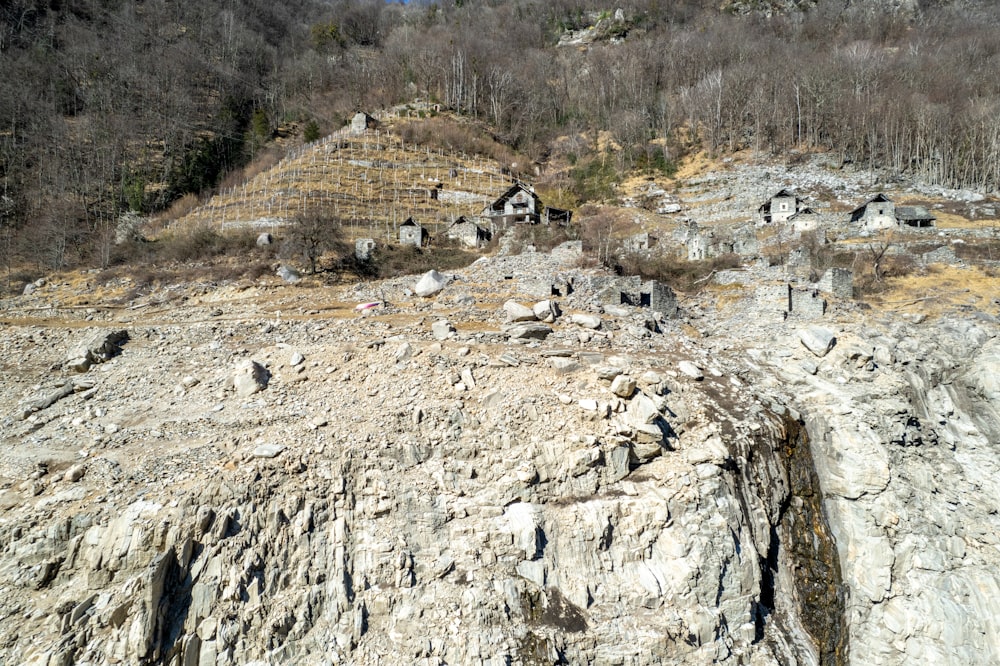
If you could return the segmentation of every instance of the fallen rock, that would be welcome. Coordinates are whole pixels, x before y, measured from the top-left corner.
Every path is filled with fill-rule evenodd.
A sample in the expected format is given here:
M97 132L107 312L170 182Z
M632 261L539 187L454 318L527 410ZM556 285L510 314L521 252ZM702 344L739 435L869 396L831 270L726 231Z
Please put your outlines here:
M256 362L248 359L241 362L237 365L233 378L233 385L238 396L243 397L247 397L265 389L271 376L265 368Z
M434 295L443 290L446 285L448 280L435 270L430 270L422 276L414 287L414 293L421 297L429 297Z
M627 399L633 395L636 389L636 382L630 375L619 375L614 377L612 381L611 388L612 393L619 397Z
M298 282L301 280L301 276L297 271L286 265L280 265L276 272L279 277L286 282L293 284Z
M702 380L704 377L704 373L698 366L691 362L686 360L681 362L677 365L680 371L687 376L697 380Z
M507 328L506 332L511 339L544 339L554 331L550 326L540 323L531 323L527 322L513 325Z
M129 334L125 329L116 331L102 331L93 333L81 343L71 349L67 356L66 368L78 372L86 372L92 365L105 362L120 352L122 343L128 340Z
M836 340L834 332L816 325L800 330L798 334L801 342L811 352L818 357L823 357L831 351L835 344Z
M583 313L575 313L570 316L570 320L572 323L587 329L598 329L601 327L602 321L600 317L596 315Z
M448 320L441 319L433 322L431 327L433 336L438 340L446 340L453 336L456 332L456 330Z
M561 314L558 304L554 301L548 300L537 302L532 308L533 314L537 319L546 323L553 323Z
M513 300L509 300L504 303L503 307L509 322L526 322L535 321L536 317L532 309Z
M607 381L612 381L617 377L623 373L622 369L616 366L611 365L601 366L596 369L597 378Z
M68 468L64 474L63 479L69 482L76 482L83 478L86 470L85 466L81 462Z
M258 458L272 459L278 456L285 450L285 446L278 444L263 444L255 448L253 452L253 457Z

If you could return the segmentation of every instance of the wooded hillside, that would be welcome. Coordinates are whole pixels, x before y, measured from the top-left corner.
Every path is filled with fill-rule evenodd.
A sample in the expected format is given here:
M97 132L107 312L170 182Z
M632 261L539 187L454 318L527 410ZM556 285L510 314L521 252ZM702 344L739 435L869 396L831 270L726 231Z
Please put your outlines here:
M610 150L617 173L637 167L667 170L687 151L706 149L716 154L746 148L778 154L793 148L835 150L847 162L944 185L990 191L1000 187L1000 33L996 29L1000 11L993 3L927 4L913 13L888 13L877 3L731 3L721 12L715 3L630 0L607 6L581 0L462 0L406 6L374 0L264 2L260 0L207 0L198 3L110 0L11 0L0 5L0 256L6 267L24 260L52 268L80 261L106 263L117 220L124 211L156 212L186 194L204 195L280 135L306 128L310 137L336 129L354 111L376 109L419 98L487 123L499 140L543 163L554 160L584 168L601 151ZM609 132L613 142L596 142L600 129Z

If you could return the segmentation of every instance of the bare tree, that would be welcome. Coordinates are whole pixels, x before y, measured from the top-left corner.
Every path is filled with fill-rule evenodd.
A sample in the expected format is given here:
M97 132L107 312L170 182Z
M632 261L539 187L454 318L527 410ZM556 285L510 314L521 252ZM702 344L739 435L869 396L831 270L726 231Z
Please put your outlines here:
M340 219L326 213L303 213L295 217L287 228L286 237L282 247L282 254L290 258L297 258L307 263L311 274L316 274L320 260L324 253L341 249L343 237L342 225Z

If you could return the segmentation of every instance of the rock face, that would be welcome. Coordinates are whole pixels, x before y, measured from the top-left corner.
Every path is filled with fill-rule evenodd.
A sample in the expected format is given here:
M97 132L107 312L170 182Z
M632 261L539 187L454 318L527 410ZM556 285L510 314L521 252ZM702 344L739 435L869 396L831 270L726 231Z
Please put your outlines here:
M926 661L937 663L988 663L1000 657L1000 603L992 590L1000 589L1000 574L993 568L998 558L988 551L1000 526L1000 519L983 505L1000 490L996 480L1000 425L995 400L982 380L996 369L996 337L979 348L976 341L981 335L939 329L916 345L914 338L885 339L894 356L918 355L922 362L892 369L861 369L862 373L874 375L869 383L851 387L819 375L810 379L798 402L805 411L817 471L851 602L846 619L852 655L861 650L869 663L902 664ZM839 363L859 365L847 352Z

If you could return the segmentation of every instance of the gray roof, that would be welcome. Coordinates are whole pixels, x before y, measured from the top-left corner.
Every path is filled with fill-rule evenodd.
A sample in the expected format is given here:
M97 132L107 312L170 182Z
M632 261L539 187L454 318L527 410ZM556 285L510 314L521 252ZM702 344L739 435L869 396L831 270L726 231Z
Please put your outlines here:
M934 215L930 213L927 209L921 206L897 206L895 210L896 218L902 220L932 220L936 219Z

